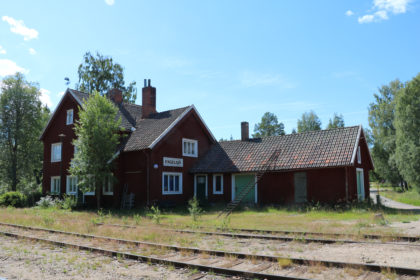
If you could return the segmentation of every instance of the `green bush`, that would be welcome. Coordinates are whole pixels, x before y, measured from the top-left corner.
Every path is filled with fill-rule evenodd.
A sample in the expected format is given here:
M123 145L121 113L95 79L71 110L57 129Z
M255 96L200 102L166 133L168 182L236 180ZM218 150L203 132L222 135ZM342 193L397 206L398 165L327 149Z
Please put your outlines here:
M75 196L69 195L64 195L63 198L63 202L62 200L61 205L62 209L67 210L72 210L76 208L77 204L77 200Z
M25 195L19 192L7 192L0 196L0 205L3 206L22 207L24 207L27 199Z
M201 215L203 211L201 208L200 208L198 199L195 197L188 201L189 206L191 206L188 209L192 218L193 221L196 222L198 221L198 219Z

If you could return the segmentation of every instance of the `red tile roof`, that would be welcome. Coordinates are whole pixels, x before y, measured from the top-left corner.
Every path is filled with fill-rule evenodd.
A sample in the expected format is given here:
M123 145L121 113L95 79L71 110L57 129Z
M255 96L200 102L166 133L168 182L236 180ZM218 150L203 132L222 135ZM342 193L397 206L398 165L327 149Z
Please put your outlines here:
M207 153L191 168L190 172L195 173L223 173L246 172L254 172L260 170L275 150L279 149L280 153L278 159L273 166L271 170L276 171L330 167L347 166L352 165L352 157L359 139L361 131L361 126L349 127L278 136L274 136L244 141L239 140L231 141L223 141L213 145Z

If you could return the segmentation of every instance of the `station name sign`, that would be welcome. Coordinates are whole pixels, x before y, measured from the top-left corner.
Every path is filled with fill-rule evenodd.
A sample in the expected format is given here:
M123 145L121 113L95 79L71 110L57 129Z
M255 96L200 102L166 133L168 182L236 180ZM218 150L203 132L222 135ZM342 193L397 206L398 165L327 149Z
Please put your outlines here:
M163 166L179 167L183 167L183 159L181 158L177 158L163 157Z

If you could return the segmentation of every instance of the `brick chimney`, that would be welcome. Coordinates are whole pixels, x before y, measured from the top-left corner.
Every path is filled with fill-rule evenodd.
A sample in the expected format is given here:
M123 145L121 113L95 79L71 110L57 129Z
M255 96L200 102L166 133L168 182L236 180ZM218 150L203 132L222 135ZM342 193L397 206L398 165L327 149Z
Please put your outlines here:
M109 90L107 94L109 99L118 104L122 103L123 99L122 92L120 89L114 88L110 90Z
M241 141L245 141L249 140L249 123L247 122L241 122Z
M145 78L144 82L144 86L142 90L142 119L150 117L150 115L156 113L156 88L152 87L151 85L151 81L150 79L146 80Z

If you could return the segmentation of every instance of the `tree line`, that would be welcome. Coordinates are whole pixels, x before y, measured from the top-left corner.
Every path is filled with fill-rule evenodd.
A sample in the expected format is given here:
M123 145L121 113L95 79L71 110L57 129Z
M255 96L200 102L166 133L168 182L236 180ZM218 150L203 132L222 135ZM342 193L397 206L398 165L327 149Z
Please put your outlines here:
M260 122L255 125L253 137L256 138L271 136L281 135L285 135L284 124L281 122L279 122L277 117L274 113L266 112L262 117ZM297 131L294 127L292 130L292 134L313 131L321 130L322 125L321 121L314 111L310 111L302 114L301 118L297 120ZM334 113L333 117L329 119L329 122L326 129L340 128L345 126L343 115L341 114Z
M416 77L404 83L398 80L391 81L388 85L382 85L374 95L374 100L369 107L369 123L371 130L370 138L371 142L371 153L375 166L375 173L380 180L399 186L402 190L406 190L411 187L416 188L420 193L420 73Z

